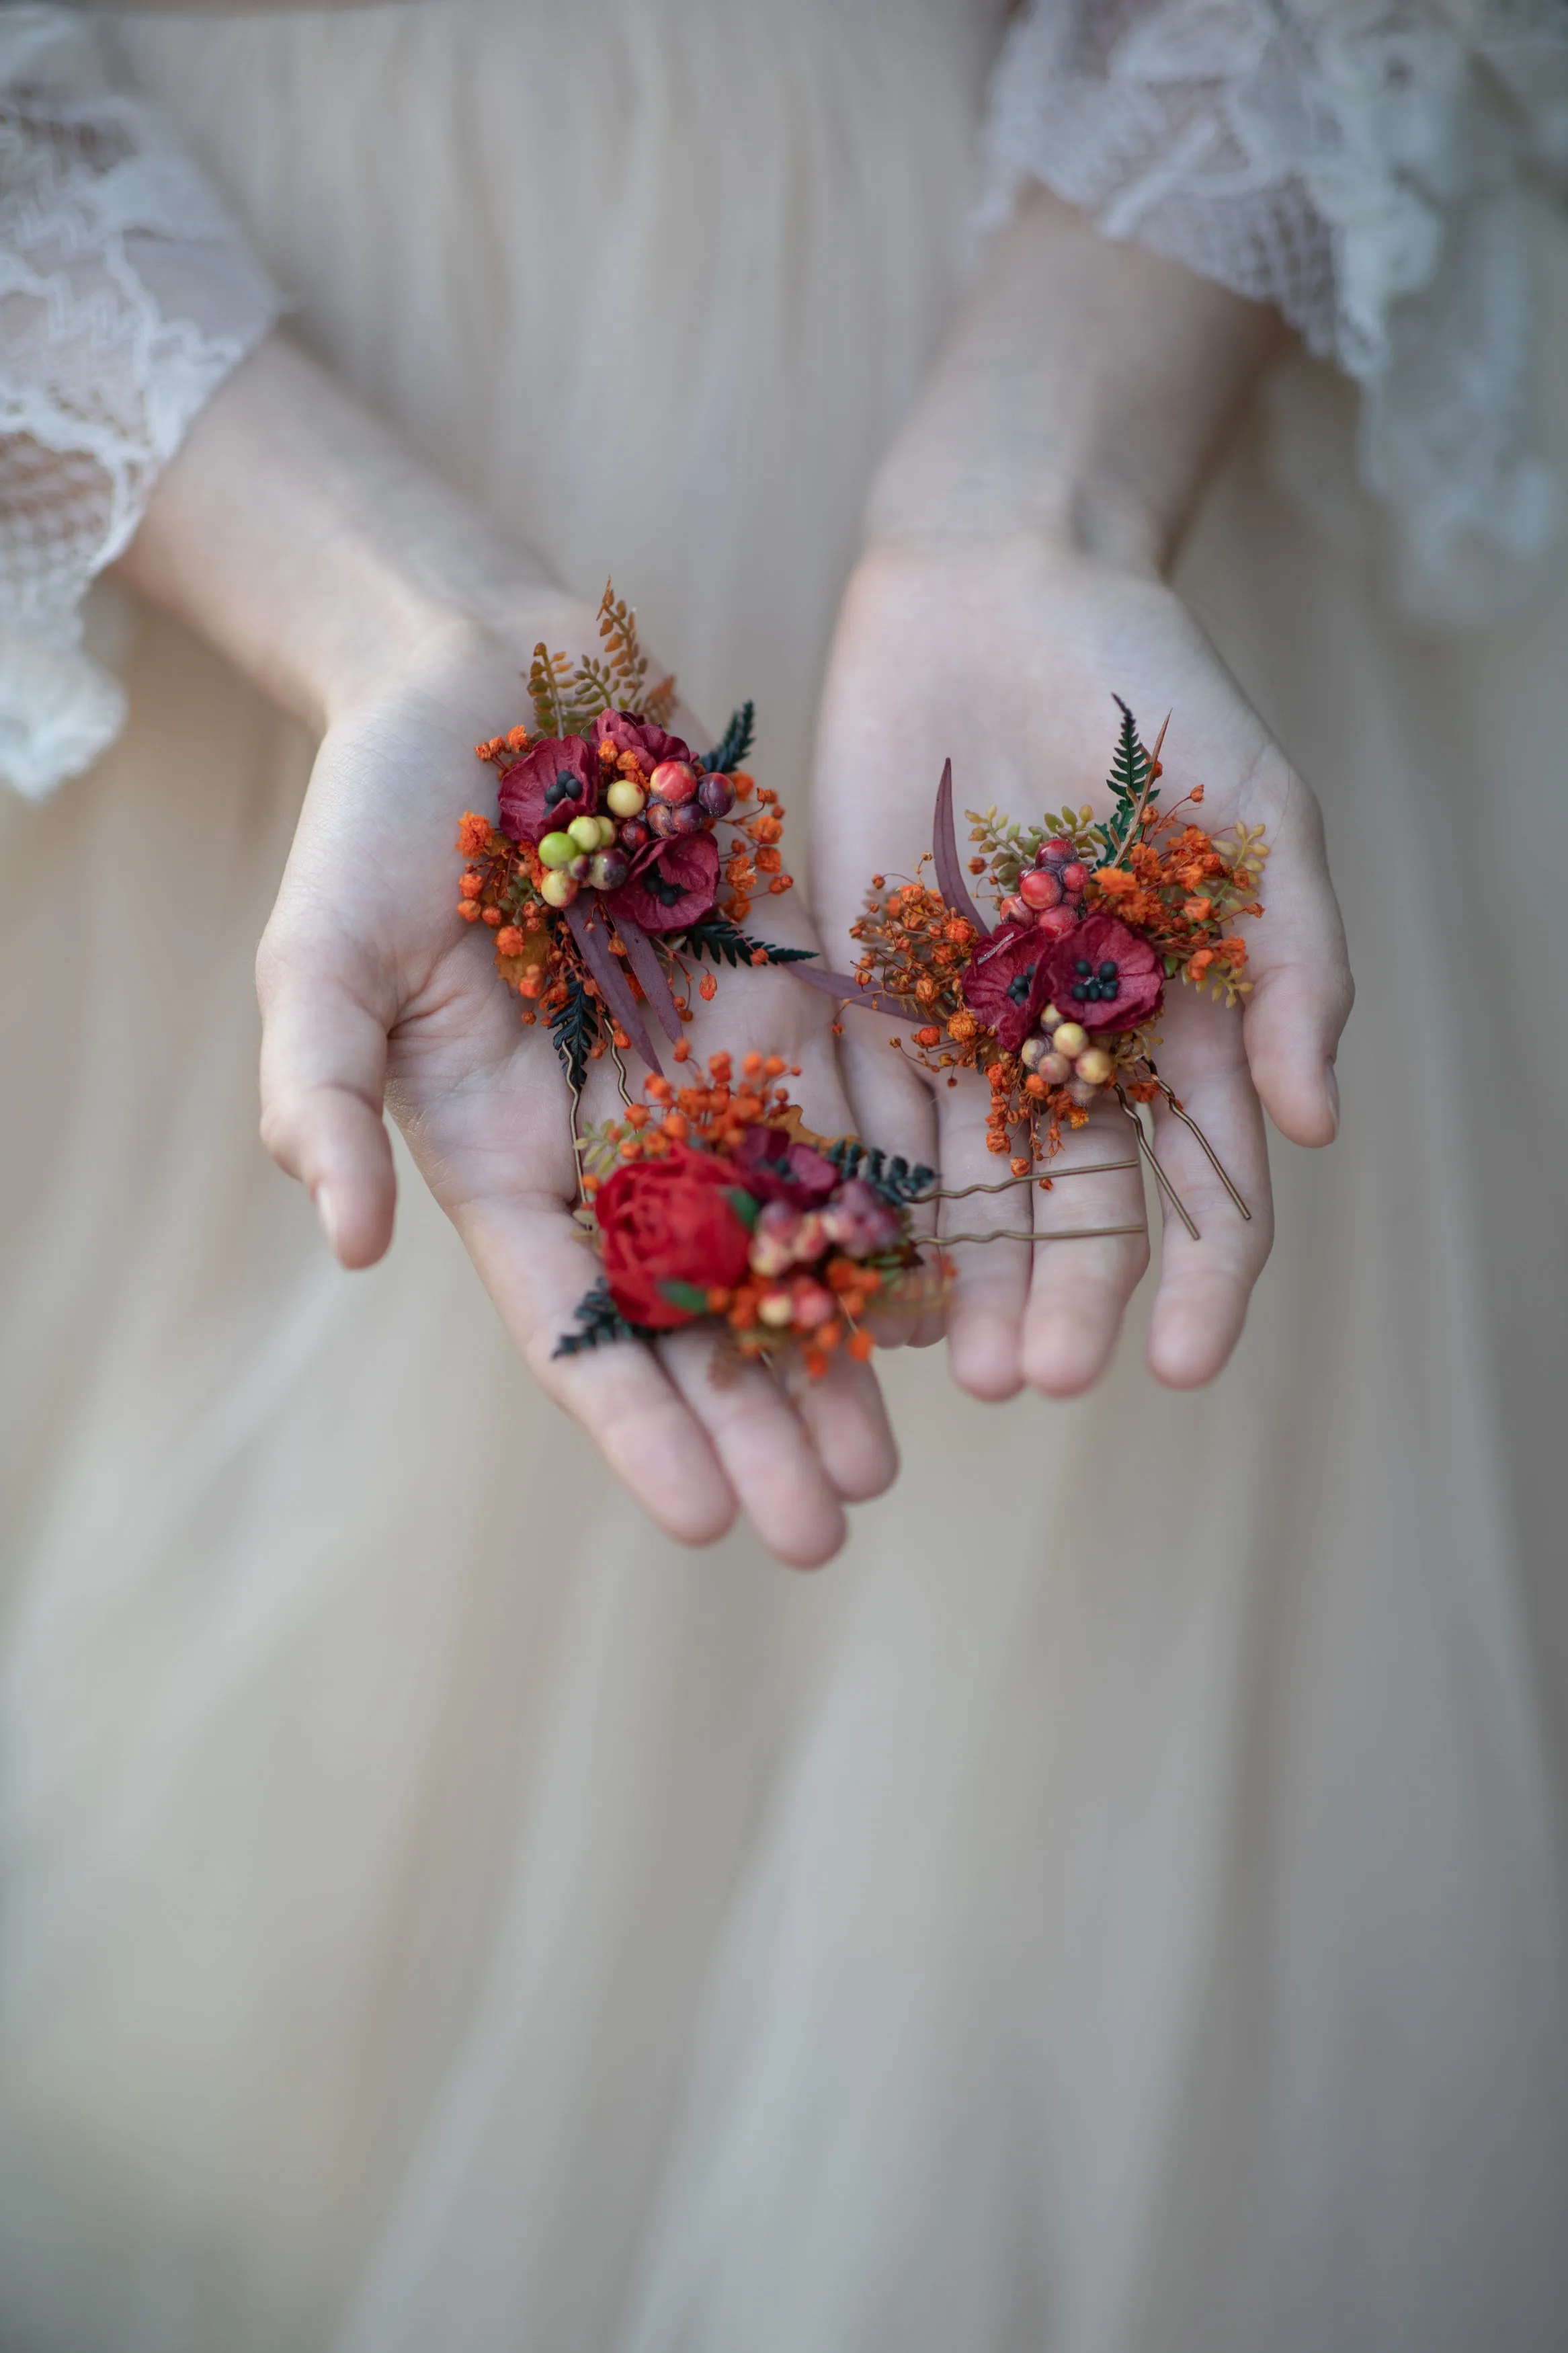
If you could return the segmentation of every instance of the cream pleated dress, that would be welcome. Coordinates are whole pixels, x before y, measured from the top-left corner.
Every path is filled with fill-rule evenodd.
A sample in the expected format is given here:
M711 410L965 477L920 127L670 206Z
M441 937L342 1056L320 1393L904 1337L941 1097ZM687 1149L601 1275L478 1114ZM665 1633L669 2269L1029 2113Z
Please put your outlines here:
M1342 1140L1326 1155L1275 1147L1279 1236L1235 1363L1208 1392L1164 1393L1141 1369L1135 1330L1095 1395L984 1409L952 1389L938 1351L888 1365L906 1469L820 1577L786 1574L742 1532L699 1555L659 1539L516 1365L461 1250L405 1164L396 1244L374 1271L344 1275L256 1140L253 959L310 765L310 745L192 638L128 605L105 617L129 715L97 763L37 801L0 795L0 2348L30 2353L1559 2353L1568 2339L1567 1514L1563 1503L1568 555L1545 555L1527 606L1442 638L1398 617L1363 473L1396 470L1400 387L1346 336L1366 403L1325 364L1293 360L1236 439L1181 560L1184 590L1324 804L1361 994L1342 1058ZM803 807L816 686L868 480L954 313L985 196L1027 153L1043 8L1016 27L986 133L1002 13L971 0L451 0L319 16L113 21L102 55L154 96L218 183L310 343L443 471L594 592L611 569L703 711L758 698L761 768ZM1543 203L1531 217L1548 385L1538 438L1568 474L1568 234ZM1468 72L1465 8L1381 9L1337 10L1363 47L1388 26ZM1151 7L1161 36L1236 50L1239 20L1334 18L1337 11ZM1148 1475L1066 1515L1058 1498L1134 1433ZM1491 149L1426 162L1432 185L1510 170ZM542 322L581 322L581 364L533 357ZM589 364L605 316L637 364Z

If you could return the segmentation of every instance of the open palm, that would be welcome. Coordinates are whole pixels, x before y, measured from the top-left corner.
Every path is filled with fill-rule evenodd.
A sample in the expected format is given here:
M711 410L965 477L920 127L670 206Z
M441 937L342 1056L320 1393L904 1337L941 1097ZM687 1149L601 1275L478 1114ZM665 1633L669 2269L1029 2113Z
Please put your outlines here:
M456 816L490 780L469 747L514 722L522 695L516 648L466 628L432 645L414 670L332 724L322 742L288 870L258 961L263 1015L263 1135L276 1158L307 1185L342 1263L361 1268L379 1259L392 1240L395 1176L382 1108L392 1110L435 1197L453 1220L523 1357L549 1394L585 1426L616 1474L667 1531L689 1543L716 1537L742 1507L781 1558L811 1566L837 1550L845 1531L843 1502L880 1492L897 1468L891 1440L870 1369L845 1360L792 1399L762 1367L721 1388L707 1378L710 1343L697 1332L558 1359L552 1354L593 1273L571 1219L575 1186L568 1091L547 1033L521 1024L518 1001L495 977L488 936L457 922ZM775 1050L803 1067L797 1092L809 1123L830 1134L850 1126L826 1029L832 1008L779 972L731 971L689 1031L693 1052ZM619 1103L612 1064L594 1065L582 1110L586 1121L610 1116ZM773 936L811 945L799 906L780 898L766 902Z
M1237 820L1268 829L1264 917L1246 925L1253 990L1243 1016L1172 986L1162 1018L1161 1071L1207 1135L1252 1214L1240 1217L1194 1138L1161 1103L1155 1106L1155 1149L1198 1230L1194 1240L1167 1208L1148 1360L1158 1377L1175 1387L1199 1384L1216 1374L1235 1344L1273 1230L1262 1110L1297 1144L1329 1143L1338 1117L1331 1064L1352 993L1316 805L1179 598L1166 586L1021 533L889 540L864 558L844 601L822 716L814 839L814 897L832 965L853 954L847 937L870 874L911 875L930 845L934 790L944 757L952 757L961 849L963 810L992 806L1023 820L1088 801L1107 815L1106 775L1121 694L1151 735L1168 711L1165 798L1205 785L1204 824L1215 833ZM1128 1299L1148 1263L1148 1239L1139 1232L1043 1245L959 1243L948 1326L955 1377L981 1397L1005 1397L1025 1382L1062 1396L1088 1387L1108 1363ZM897 1026L869 1012L849 1012L843 1046L851 1094L866 1129L897 1150L939 1162L949 1188L995 1180L1006 1171L984 1148L985 1085L974 1072L935 1087L888 1045ZM1011 1232L1137 1224L1142 1214L1142 1179L1135 1166L948 1204L946 1230ZM1052 1171L1136 1156L1131 1127L1116 1104L1098 1104Z

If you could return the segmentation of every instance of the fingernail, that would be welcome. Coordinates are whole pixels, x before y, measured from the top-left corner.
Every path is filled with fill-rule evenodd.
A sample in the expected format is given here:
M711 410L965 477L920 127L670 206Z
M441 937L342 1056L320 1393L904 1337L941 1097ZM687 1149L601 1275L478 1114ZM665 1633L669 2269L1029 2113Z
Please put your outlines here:
M1337 1136L1341 1113L1340 1095L1335 1067L1331 1061L1325 1068L1325 1085L1332 1114L1334 1130Z
M314 1198L314 1203L324 1234L334 1254L338 1254L339 1215L337 1204L330 1188L323 1185L319 1187Z

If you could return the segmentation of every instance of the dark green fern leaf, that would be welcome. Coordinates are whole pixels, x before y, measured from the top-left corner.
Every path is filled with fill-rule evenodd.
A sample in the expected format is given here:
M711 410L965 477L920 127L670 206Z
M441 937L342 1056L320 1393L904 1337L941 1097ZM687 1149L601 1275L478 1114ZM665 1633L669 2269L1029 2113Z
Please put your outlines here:
M744 758L751 748L754 736L754 703L749 699L733 713L719 744L700 758L698 765L707 772L728 774Z
M566 975L566 1000L546 1015L546 1023L567 1077L573 1087L580 1090L585 1080L591 1050L597 1039L599 1021L598 1008L574 973Z
M889 1158L879 1149L867 1147L857 1139L841 1138L829 1146L826 1155L847 1180L858 1176L890 1206L902 1208L926 1194L938 1181L938 1172L921 1164L912 1167L900 1155Z
M681 944L691 954L736 967L751 965L754 954L761 949L768 964L780 965L812 959L818 951L784 947L751 937L723 917L713 915L689 926L681 936Z
M1140 739L1132 712L1121 696L1113 696L1122 718L1108 785L1113 798L1112 816L1100 829L1109 857L1113 863L1131 844L1134 822L1141 809L1152 804L1158 797L1158 788L1150 783L1151 756Z
M552 1353L556 1357L569 1356L616 1342L646 1339L656 1335L627 1320L616 1305L610 1293L607 1279L601 1275L574 1311L580 1329L561 1336Z

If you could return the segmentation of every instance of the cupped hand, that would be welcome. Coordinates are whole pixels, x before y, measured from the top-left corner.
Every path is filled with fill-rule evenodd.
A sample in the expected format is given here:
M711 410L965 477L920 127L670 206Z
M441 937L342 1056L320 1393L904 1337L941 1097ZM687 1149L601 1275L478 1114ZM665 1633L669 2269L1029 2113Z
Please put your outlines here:
M1195 1139L1161 1102L1154 1104L1153 1147L1198 1232L1194 1240L1165 1201L1160 1276L1147 1346L1151 1370L1174 1388L1210 1380L1233 1350L1273 1233L1263 1113L1295 1144L1326 1145L1338 1124L1333 1059L1353 994L1317 806L1178 596L1160 580L1023 532L893 537L873 546L854 574L842 607L823 707L813 833L814 902L832 966L854 968L848 931L872 873L911 877L931 841L931 811L943 759L952 756L960 853L969 855L965 811L990 807L1024 821L1089 802L1102 817L1121 695L1149 742L1169 712L1162 794L1168 806L1201 781L1204 827L1216 835L1235 821L1268 828L1262 918L1245 923L1252 992L1231 1012L1175 982L1167 987L1158 1067L1217 1154L1251 1214L1240 1216ZM1145 1231L1079 1240L958 1242L947 1325L954 1377L976 1396L1004 1398L1026 1382L1052 1396L1081 1392L1103 1372L1150 1250ZM853 1008L844 1017L843 1060L862 1128L890 1147L939 1165L950 1189L1007 1176L984 1143L987 1090L975 1073L934 1084L889 1044L899 1025ZM1038 1233L1142 1223L1144 1185L1136 1166L1070 1177L1069 1169L1138 1157L1131 1125L1112 1102L1065 1144L1049 1192L1029 1185L944 1205L943 1231Z
M280 893L260 948L263 1135L275 1158L309 1188L329 1239L345 1268L371 1265L392 1241L395 1183L383 1103L398 1121L424 1177L456 1226L522 1356L547 1393L584 1425L617 1476L668 1534L690 1544L716 1539L742 1509L779 1558L804 1567L829 1558L845 1536L845 1503L880 1493L897 1471L894 1446L870 1367L836 1357L826 1377L790 1391L762 1366L721 1388L707 1377L711 1342L699 1332L558 1358L552 1353L595 1271L572 1220L575 1185L567 1086L546 1031L521 1023L519 999L495 976L489 932L458 922L454 832L464 807L488 807L494 783L471 747L515 723L526 702L518 666L539 634L574 649L593 644L592 617L571 608L529 618L510 642L466 624L433 634L418 660L335 718L323 737ZM832 1007L778 971L728 971L687 1032L693 1052L775 1050L803 1069L795 1092L809 1124L833 1134L851 1126L827 1034ZM763 900L752 928L787 944L813 944L796 894ZM609 1059L594 1066L582 1107L585 1124L614 1115L620 1103Z

